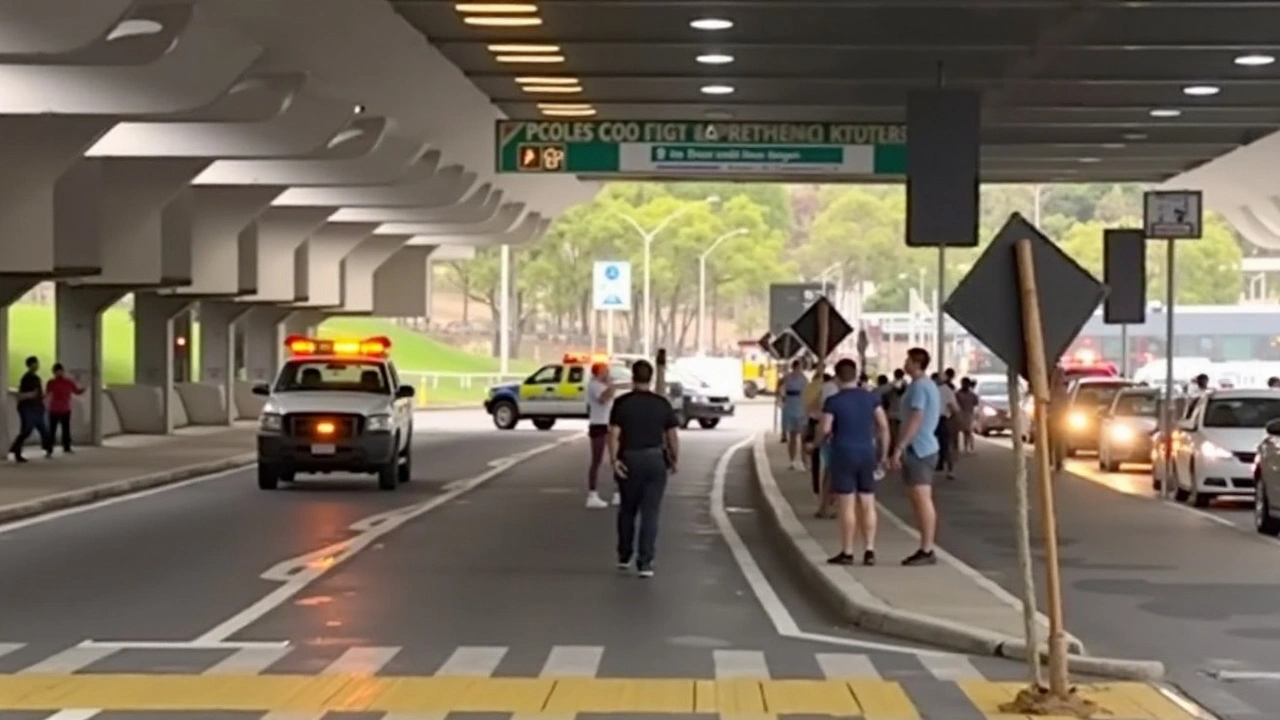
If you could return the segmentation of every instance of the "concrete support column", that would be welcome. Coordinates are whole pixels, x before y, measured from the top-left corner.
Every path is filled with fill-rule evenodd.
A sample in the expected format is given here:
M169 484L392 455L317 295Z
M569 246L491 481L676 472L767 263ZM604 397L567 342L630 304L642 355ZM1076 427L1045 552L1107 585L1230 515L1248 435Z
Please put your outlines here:
M190 308L180 313L172 320L173 343L172 348L172 360L174 371L174 383L189 383L195 381L193 356L192 351L194 320L193 316L194 308Z
M237 416L235 397L235 380L236 333L232 330L235 324L252 310L252 306L228 301L210 301L201 301L199 306L200 338L199 382L217 384L222 386L227 417L226 424L231 424Z
M9 393L8 379L9 375L8 310L10 305L37 284L36 280L19 277L10 277L0 276L0 384L0 392ZM0 425L0 445L7 448L13 433L17 431L15 414L7 411L8 403L0 403Z
M60 283L56 286L55 307L55 357L50 361L63 363L67 374L85 389L85 397L89 412L87 436L72 438L82 444L100 445L104 438L102 417L105 383L103 375L102 334L102 313L126 294L124 290L110 287L76 286Z
M243 317L238 324L242 331L246 379L252 382L272 382L281 365L283 335L281 331L281 324L295 312L293 308L270 305L252 306L249 313Z
M161 393L162 427L165 434L172 433L175 428L173 403L178 401L174 385L174 320L191 307L193 300L169 295L161 295L154 292L137 292L134 297L135 319L135 384L159 388Z

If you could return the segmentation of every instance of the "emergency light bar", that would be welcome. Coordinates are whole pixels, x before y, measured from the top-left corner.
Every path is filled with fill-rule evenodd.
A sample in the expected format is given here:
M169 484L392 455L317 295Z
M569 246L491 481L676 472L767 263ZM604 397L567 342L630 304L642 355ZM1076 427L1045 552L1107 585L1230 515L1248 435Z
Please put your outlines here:
M285 340L285 345L291 354L295 356L321 355L326 356L383 357L387 355L391 346L390 339L381 336L359 340L342 339L338 340L311 338L303 336L291 336Z
M611 360L607 354L578 353L571 352L565 353L562 359L563 364L585 365L596 364L607 364Z

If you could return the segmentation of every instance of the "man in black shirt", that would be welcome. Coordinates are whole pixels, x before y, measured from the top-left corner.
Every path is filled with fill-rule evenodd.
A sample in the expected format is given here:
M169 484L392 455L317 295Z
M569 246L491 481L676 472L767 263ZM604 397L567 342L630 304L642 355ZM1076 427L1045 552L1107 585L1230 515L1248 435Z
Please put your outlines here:
M14 455L15 461L21 463L26 461L22 454L23 447L33 430L38 432L47 457L51 457L53 453L53 445L46 420L46 411L43 394L44 386L38 374L39 366L38 358L33 356L26 359L27 372L20 379L17 396L17 407L20 423L20 429L9 449L10 453Z
M668 399L652 391L654 368L648 361L640 360L632 366L633 390L617 399L611 411L609 425L609 452L621 498L617 520L619 569L627 569L634 559L640 577L652 577L659 513L669 473L676 472L679 449L677 428L679 424L674 407ZM639 547L636 553L637 515L639 519Z

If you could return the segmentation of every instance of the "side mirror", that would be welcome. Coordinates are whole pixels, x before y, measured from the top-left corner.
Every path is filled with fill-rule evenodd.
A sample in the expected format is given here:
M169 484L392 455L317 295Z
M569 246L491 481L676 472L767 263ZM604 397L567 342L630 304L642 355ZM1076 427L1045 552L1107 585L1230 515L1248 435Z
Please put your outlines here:
M396 397L400 399L410 399L416 397L417 392L415 387L411 385L401 385L397 390Z
M1267 434L1271 436L1280 436L1280 419L1274 420L1268 423L1265 428Z
M265 396L270 396L270 386L264 382L253 383L251 391L254 395Z

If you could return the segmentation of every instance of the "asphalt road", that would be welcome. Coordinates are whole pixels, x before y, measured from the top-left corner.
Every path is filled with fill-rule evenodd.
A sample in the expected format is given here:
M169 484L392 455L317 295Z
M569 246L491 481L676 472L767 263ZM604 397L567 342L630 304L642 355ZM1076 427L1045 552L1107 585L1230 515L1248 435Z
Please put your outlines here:
M1280 704L1280 655L1274 651L1280 630L1280 576L1275 572L1280 544L1251 532L1246 511L1220 506L1204 511L1156 499L1150 491L1150 477L1137 470L1125 473L1100 473L1091 457L1072 461L1055 484L1067 626L1094 654L1151 658L1166 662L1171 679L1195 699L1228 720L1258 720L1275 717ZM1012 512L1012 461L1006 441L981 442L977 456L962 458L956 482L940 482L936 490L940 516L939 544L1016 594L1018 588ZM911 512L897 493L884 493L882 499L895 513ZM1043 578L1038 526L1033 523L1033 546L1039 578Z
M826 609L811 602L759 524L745 447L726 461L723 505L730 532L715 522L713 490L716 470L725 454L771 421L768 406L751 406L715 431L686 430L682 466L668 492L655 579L643 580L614 568L613 512L583 507L586 451L581 424L566 423L552 431L497 432L478 411L421 414L411 483L394 493L380 492L365 478L305 482L271 494L257 489L250 472L240 472L0 533L0 672L203 673L222 662L253 672L315 674L340 666L393 675L428 675L459 665L500 676L532 676L566 667L604 677L726 677L823 678L833 662L852 675L902 681L921 717L972 720L981 717L913 646L843 627ZM967 665L989 680L1021 677L1017 663L974 657ZM732 552L736 544L760 568L746 574ZM782 621L823 640L797 639L779 631ZM759 601L762 585L778 599ZM109 713L109 719L148 716Z

